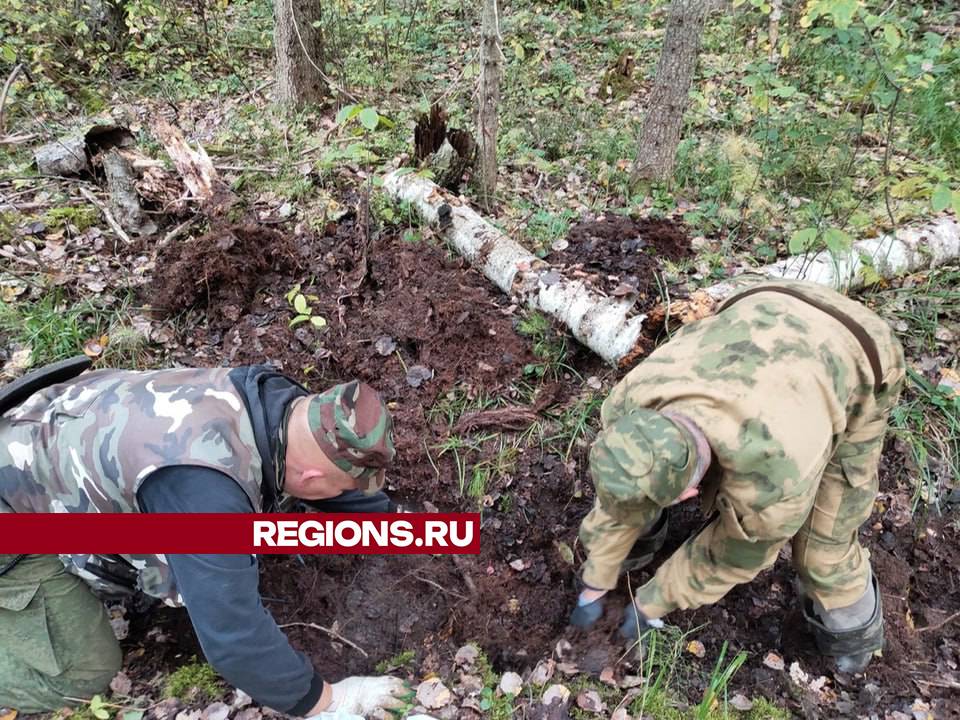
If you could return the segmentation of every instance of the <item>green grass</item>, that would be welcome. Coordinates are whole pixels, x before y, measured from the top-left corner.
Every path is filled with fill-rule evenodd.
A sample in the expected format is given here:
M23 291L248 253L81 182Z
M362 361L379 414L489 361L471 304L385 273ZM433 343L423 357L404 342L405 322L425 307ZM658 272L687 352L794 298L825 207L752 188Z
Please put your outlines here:
M377 674L384 674L399 669L411 669L415 661L416 653L412 650L405 650L388 659L382 660L374 667Z

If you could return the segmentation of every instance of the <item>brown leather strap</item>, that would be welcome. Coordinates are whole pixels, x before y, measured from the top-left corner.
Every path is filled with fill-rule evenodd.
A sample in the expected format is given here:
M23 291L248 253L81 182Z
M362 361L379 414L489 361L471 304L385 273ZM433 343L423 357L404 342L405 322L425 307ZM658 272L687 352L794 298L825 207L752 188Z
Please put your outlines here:
M749 289L725 301L718 309L718 313L724 310L734 303L744 298L758 293L769 292L776 292L796 298L818 309L839 321L853 334L861 346L866 355L874 376L874 390L877 395L885 390L885 385L882 380L883 375L879 352L875 341L865 329L848 315L838 309L820 301L805 295L801 292L792 288L777 286L761 286Z

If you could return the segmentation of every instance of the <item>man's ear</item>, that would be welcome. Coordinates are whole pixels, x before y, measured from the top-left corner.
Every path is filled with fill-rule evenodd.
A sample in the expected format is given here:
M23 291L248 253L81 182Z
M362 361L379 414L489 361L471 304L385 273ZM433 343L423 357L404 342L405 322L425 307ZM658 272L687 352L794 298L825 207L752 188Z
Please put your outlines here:
M685 501L693 498L699 495L699 487L694 487L685 489L681 494L672 504L676 505Z

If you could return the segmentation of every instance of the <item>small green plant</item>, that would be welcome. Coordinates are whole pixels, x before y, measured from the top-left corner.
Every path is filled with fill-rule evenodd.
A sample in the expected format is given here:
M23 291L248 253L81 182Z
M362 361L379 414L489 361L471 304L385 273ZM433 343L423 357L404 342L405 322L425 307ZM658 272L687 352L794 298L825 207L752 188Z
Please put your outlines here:
M107 720L110 716L110 712L105 705L103 698L98 694L92 697L88 706L90 713L98 720Z
M191 662L174 671L166 680L163 693L165 697L175 697L181 699L185 699L197 693L209 698L214 698L220 696L222 690L217 673L208 663L198 662L194 655Z
M405 650L390 658L379 661L375 667L376 674L385 674L400 669L412 669L416 655L415 651L411 650Z
M531 311L524 315L517 323L517 330L520 334L530 338L533 342L533 354L543 362L537 363L530 363L524 366L524 374L540 378L549 375L556 377L563 371L568 371L577 376L576 371L566 364L567 350L566 337L557 332L553 327L549 318L541 312Z
M335 117L335 123L340 126L346 126L356 121L366 130L371 132L381 128L390 129L394 127L395 123L388 118L378 113L375 108L358 104L353 104L342 107Z
M301 284L297 283L286 295L287 302L290 304L296 314L289 322L289 326L293 327L302 323L309 321L312 326L318 330L327 327L327 320L322 316L314 313L310 303L319 301L319 297L312 295L306 295L301 292Z
M724 641L716 664L701 702L696 709L696 720L708 720L721 695L726 703L726 691L730 680L747 659L747 652L741 651L724 667L724 661L728 647L728 642Z

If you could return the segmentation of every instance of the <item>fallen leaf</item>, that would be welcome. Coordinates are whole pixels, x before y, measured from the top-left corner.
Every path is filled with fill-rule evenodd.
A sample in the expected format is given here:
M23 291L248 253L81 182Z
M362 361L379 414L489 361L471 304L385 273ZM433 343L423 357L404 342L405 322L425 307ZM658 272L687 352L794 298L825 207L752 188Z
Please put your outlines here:
M513 570L518 571L522 571L528 567L527 563L522 559L517 559L510 562L509 565Z
M539 662L533 671L530 677L530 682L535 685L541 686L547 683L554 675L556 664L553 659L546 659Z
M224 702L215 702L206 707L201 714L201 720L227 720L230 714L230 708Z
M798 662L794 661L791 665L789 670L789 674L794 683L805 687L809 681L809 677L806 672L802 670Z
M752 701L740 693L735 693L729 701L732 706L739 711L746 712L752 709L753 705Z
M454 689L458 695L472 695L480 692L483 688L483 681L480 676L463 673L461 673L459 684Z
M474 644L469 644L463 646L457 650L454 660L457 666L468 667L473 665L479 655L479 649Z
M32 350L28 347L22 347L11 353L10 358L3 366L2 374L9 378L16 378L23 374L32 365Z
M940 376L939 387L948 389L949 393L956 397L960 397L960 372L951 368L940 368Z
M500 691L506 694L513 695L519 694L522 688L523 684L521 676L514 672L505 672L502 677L499 686Z
M575 675L579 673L579 668L576 663L568 662L561 662L556 665L558 671L566 675Z
M251 707L242 710L234 716L234 720L261 720L262 716L262 712L257 708Z
M702 658L705 656L706 652L705 648L702 642L695 640L688 643L687 647L687 651L691 654L698 658Z
M593 690L588 690L580 693L577 697L576 702L578 707L589 712L599 713L605 709L605 705L597 692Z
M430 380L433 376L433 371L425 366L419 365L414 365L409 368L406 375L406 381L410 387L417 388L421 386L425 381Z
M572 645L566 639L562 639L557 642L555 649L555 653L558 658L562 658L564 654L572 650Z
M602 383L598 377L594 376L589 376L586 381L586 385L590 388L596 390L602 389Z
M633 720L629 714L625 708L620 707L615 710L610 716L610 720Z
M398 346L392 337L384 335L377 339L374 344L375 349L379 355L384 356L392 354Z
M617 287L612 290L610 294L615 297L623 297L637 292L637 287L625 283L620 283Z
M569 242L565 239L558 239L551 244L551 249L555 251L561 251L565 250L569 246Z
M561 705L569 701L570 694L570 690L561 684L553 684L547 688L541 699L542 705L550 706L557 699Z
M92 292L97 293L101 293L106 289L106 285L103 281L96 280L84 282L85 287Z
M436 709L441 708L449 704L453 699L453 695L439 678L423 681L418 687L416 693L416 698L419 703L428 709Z
M235 692L234 698L231 704L234 709L240 709L249 706L252 702L252 697L242 690L238 689Z
M602 683L616 687L617 683L615 676L614 669L611 667L604 667L599 676L599 679Z
M645 682L642 676L632 675L627 675L620 681L619 686L624 689L628 689L640 686Z
M15 710L11 710L1 715L0 716L0 720L14 720L17 716L18 712Z
M96 339L91 339L84 342L83 351L86 356L92 359L97 359L103 354L104 348Z
M768 667L775 670L782 671L785 669L785 663L782 657L771 651L764 657L763 664Z
M558 283L563 279L560 273L555 270L551 270L541 275L539 279L542 284L548 287Z
M112 692L117 695L128 696L132 689L132 682L128 676L121 670L111 681L109 686Z
M557 550L564 562L571 566L575 564L575 561L573 552L569 545L562 541L554 540Z

